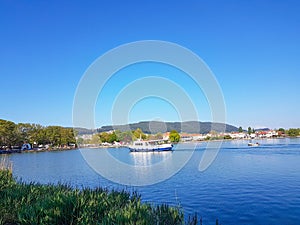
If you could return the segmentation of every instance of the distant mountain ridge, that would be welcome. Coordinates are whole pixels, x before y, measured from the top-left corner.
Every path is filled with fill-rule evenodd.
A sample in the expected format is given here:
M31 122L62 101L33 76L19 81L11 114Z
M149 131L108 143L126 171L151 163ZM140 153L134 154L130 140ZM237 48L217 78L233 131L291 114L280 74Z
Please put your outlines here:
M140 128L145 134L155 133L162 132L160 133L169 132L172 130L177 130L178 132L193 133L197 133L204 134L208 133L212 131L221 132L225 131L226 132L234 132L239 131L237 127L227 124L222 123L206 122L193 121L181 122L171 122L151 121L144 121L125 125L115 125L103 126L97 129L98 132L105 132L113 130L118 130L122 131L133 130Z

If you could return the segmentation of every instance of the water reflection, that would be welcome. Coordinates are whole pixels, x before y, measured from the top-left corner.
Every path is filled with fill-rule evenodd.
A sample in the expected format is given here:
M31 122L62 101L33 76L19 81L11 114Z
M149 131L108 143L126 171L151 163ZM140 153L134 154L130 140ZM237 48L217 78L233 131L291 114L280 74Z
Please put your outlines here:
M170 157L172 157L172 152L170 151L166 152L131 152L130 155L130 160L134 166L142 166L147 167L157 163L160 163L165 161Z
M166 203L178 205L177 195L182 207L187 215L196 212L203 217L203 224L209 224L217 218L224 224L300 224L300 138L289 139L259 140L261 146L253 148L247 146L248 140L240 140L223 142L223 146L217 158L207 171L200 173L197 168L206 146L205 142L199 144L191 159L182 170L166 181L146 187L134 187L142 196L143 200L157 204ZM27 182L32 181L46 183L66 182L79 187L108 187L112 189L123 189L124 186L111 182L93 172L83 159L79 151L75 151L14 154L8 156L13 163L13 175ZM107 149L110 155L127 165L128 174L123 167L114 166L110 161L106 161L105 149L82 149L83 155L91 160L92 165L96 167L101 163L107 166L107 174L125 180L127 184L139 184L148 180L149 184L152 179L165 174L189 153L193 153L193 145L189 144L177 145L174 152L168 152L144 154L130 153L128 149L123 148L115 149ZM154 163L155 167L148 165Z
M144 152L129 153L128 149L122 148L116 150L108 149L102 149L94 150L82 149L81 153L88 164L92 168L99 174L107 179L120 184L138 186L155 184L156 183L161 182L169 178L178 172L187 162L193 154L193 150L189 151L183 150L187 148L181 149L182 147L177 146L174 152Z

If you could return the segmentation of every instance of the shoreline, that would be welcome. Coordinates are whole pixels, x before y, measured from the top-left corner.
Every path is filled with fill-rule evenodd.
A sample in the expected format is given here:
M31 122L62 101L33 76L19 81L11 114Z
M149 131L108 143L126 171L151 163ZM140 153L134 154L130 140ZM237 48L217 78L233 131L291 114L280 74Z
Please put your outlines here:
M100 146L81 146L74 148L62 148L44 149L40 149L22 150L18 149L4 150L0 150L0 155L4 155L20 153L30 153L49 152L69 151L71 150L89 149L93 149L118 148L125 148L128 146L123 145L114 146L116 145L107 146L104 146L98 145ZM186 141L176 143L178 144L187 144L191 143L196 144L202 143L217 142L242 141L244 142L253 140L257 141L268 140L287 139L293 139L300 138L300 136L298 137L282 137L270 138L250 139L221 139L213 140L193 141Z
M0 150L0 155L6 155L20 153L30 153L49 152L53 152L68 151L73 150L88 149L115 148L125 148L128 146L124 145L109 145L111 146L104 145L101 145L97 146L81 146L74 148L63 148L43 149L36 149L24 150L16 149L4 150ZM258 141L267 140L288 139L295 139L300 138L300 136L296 136L298 137L284 137L268 138L240 139L219 139L213 140L193 141L181 141L175 144L197 144L201 143L218 142L224 142L237 141L235 142L241 141L245 142L246 141Z

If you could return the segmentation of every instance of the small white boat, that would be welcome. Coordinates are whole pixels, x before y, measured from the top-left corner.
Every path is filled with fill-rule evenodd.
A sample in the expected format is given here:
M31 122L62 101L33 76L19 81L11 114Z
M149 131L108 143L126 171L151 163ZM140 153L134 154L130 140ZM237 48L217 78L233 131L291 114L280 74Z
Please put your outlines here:
M259 143L258 142L254 143L250 142L249 141L248 146L256 147L254 146L259 146Z
M162 151L172 151L173 146L174 145L170 144L161 143L161 140L156 140L144 141L139 139L139 140L133 142L133 144L128 146L131 152L145 152Z

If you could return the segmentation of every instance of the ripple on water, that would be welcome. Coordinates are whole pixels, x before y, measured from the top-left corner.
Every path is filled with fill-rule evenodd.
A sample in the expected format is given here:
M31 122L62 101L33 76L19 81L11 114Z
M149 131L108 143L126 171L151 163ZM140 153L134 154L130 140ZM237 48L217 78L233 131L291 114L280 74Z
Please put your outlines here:
M142 187L129 187L111 182L95 173L84 161L79 151L73 151L53 153L49 152L34 154L18 154L9 156L14 166L14 174L26 181L35 181L43 183L64 181L76 186L82 186L95 187L100 185L106 187L120 189L125 188L130 191L135 190L142 194L143 201L155 203L166 203L182 206L187 215L196 212L203 217L203 224L214 224L217 217L222 224L300 224L300 143L298 138L290 141L283 139L274 141L261 141L261 145L256 148L248 148L247 141L241 142L235 141L223 143L220 151L216 159L208 169L202 172L198 171L199 162L205 150L206 143L199 144L191 159L182 170L168 180L154 185ZM129 151L114 149L111 154L124 162L131 162ZM161 160L157 154L153 154L151 159L155 162ZM181 147L181 151L193 151L190 146L194 145L187 145L186 149ZM86 151L98 151L94 149Z

